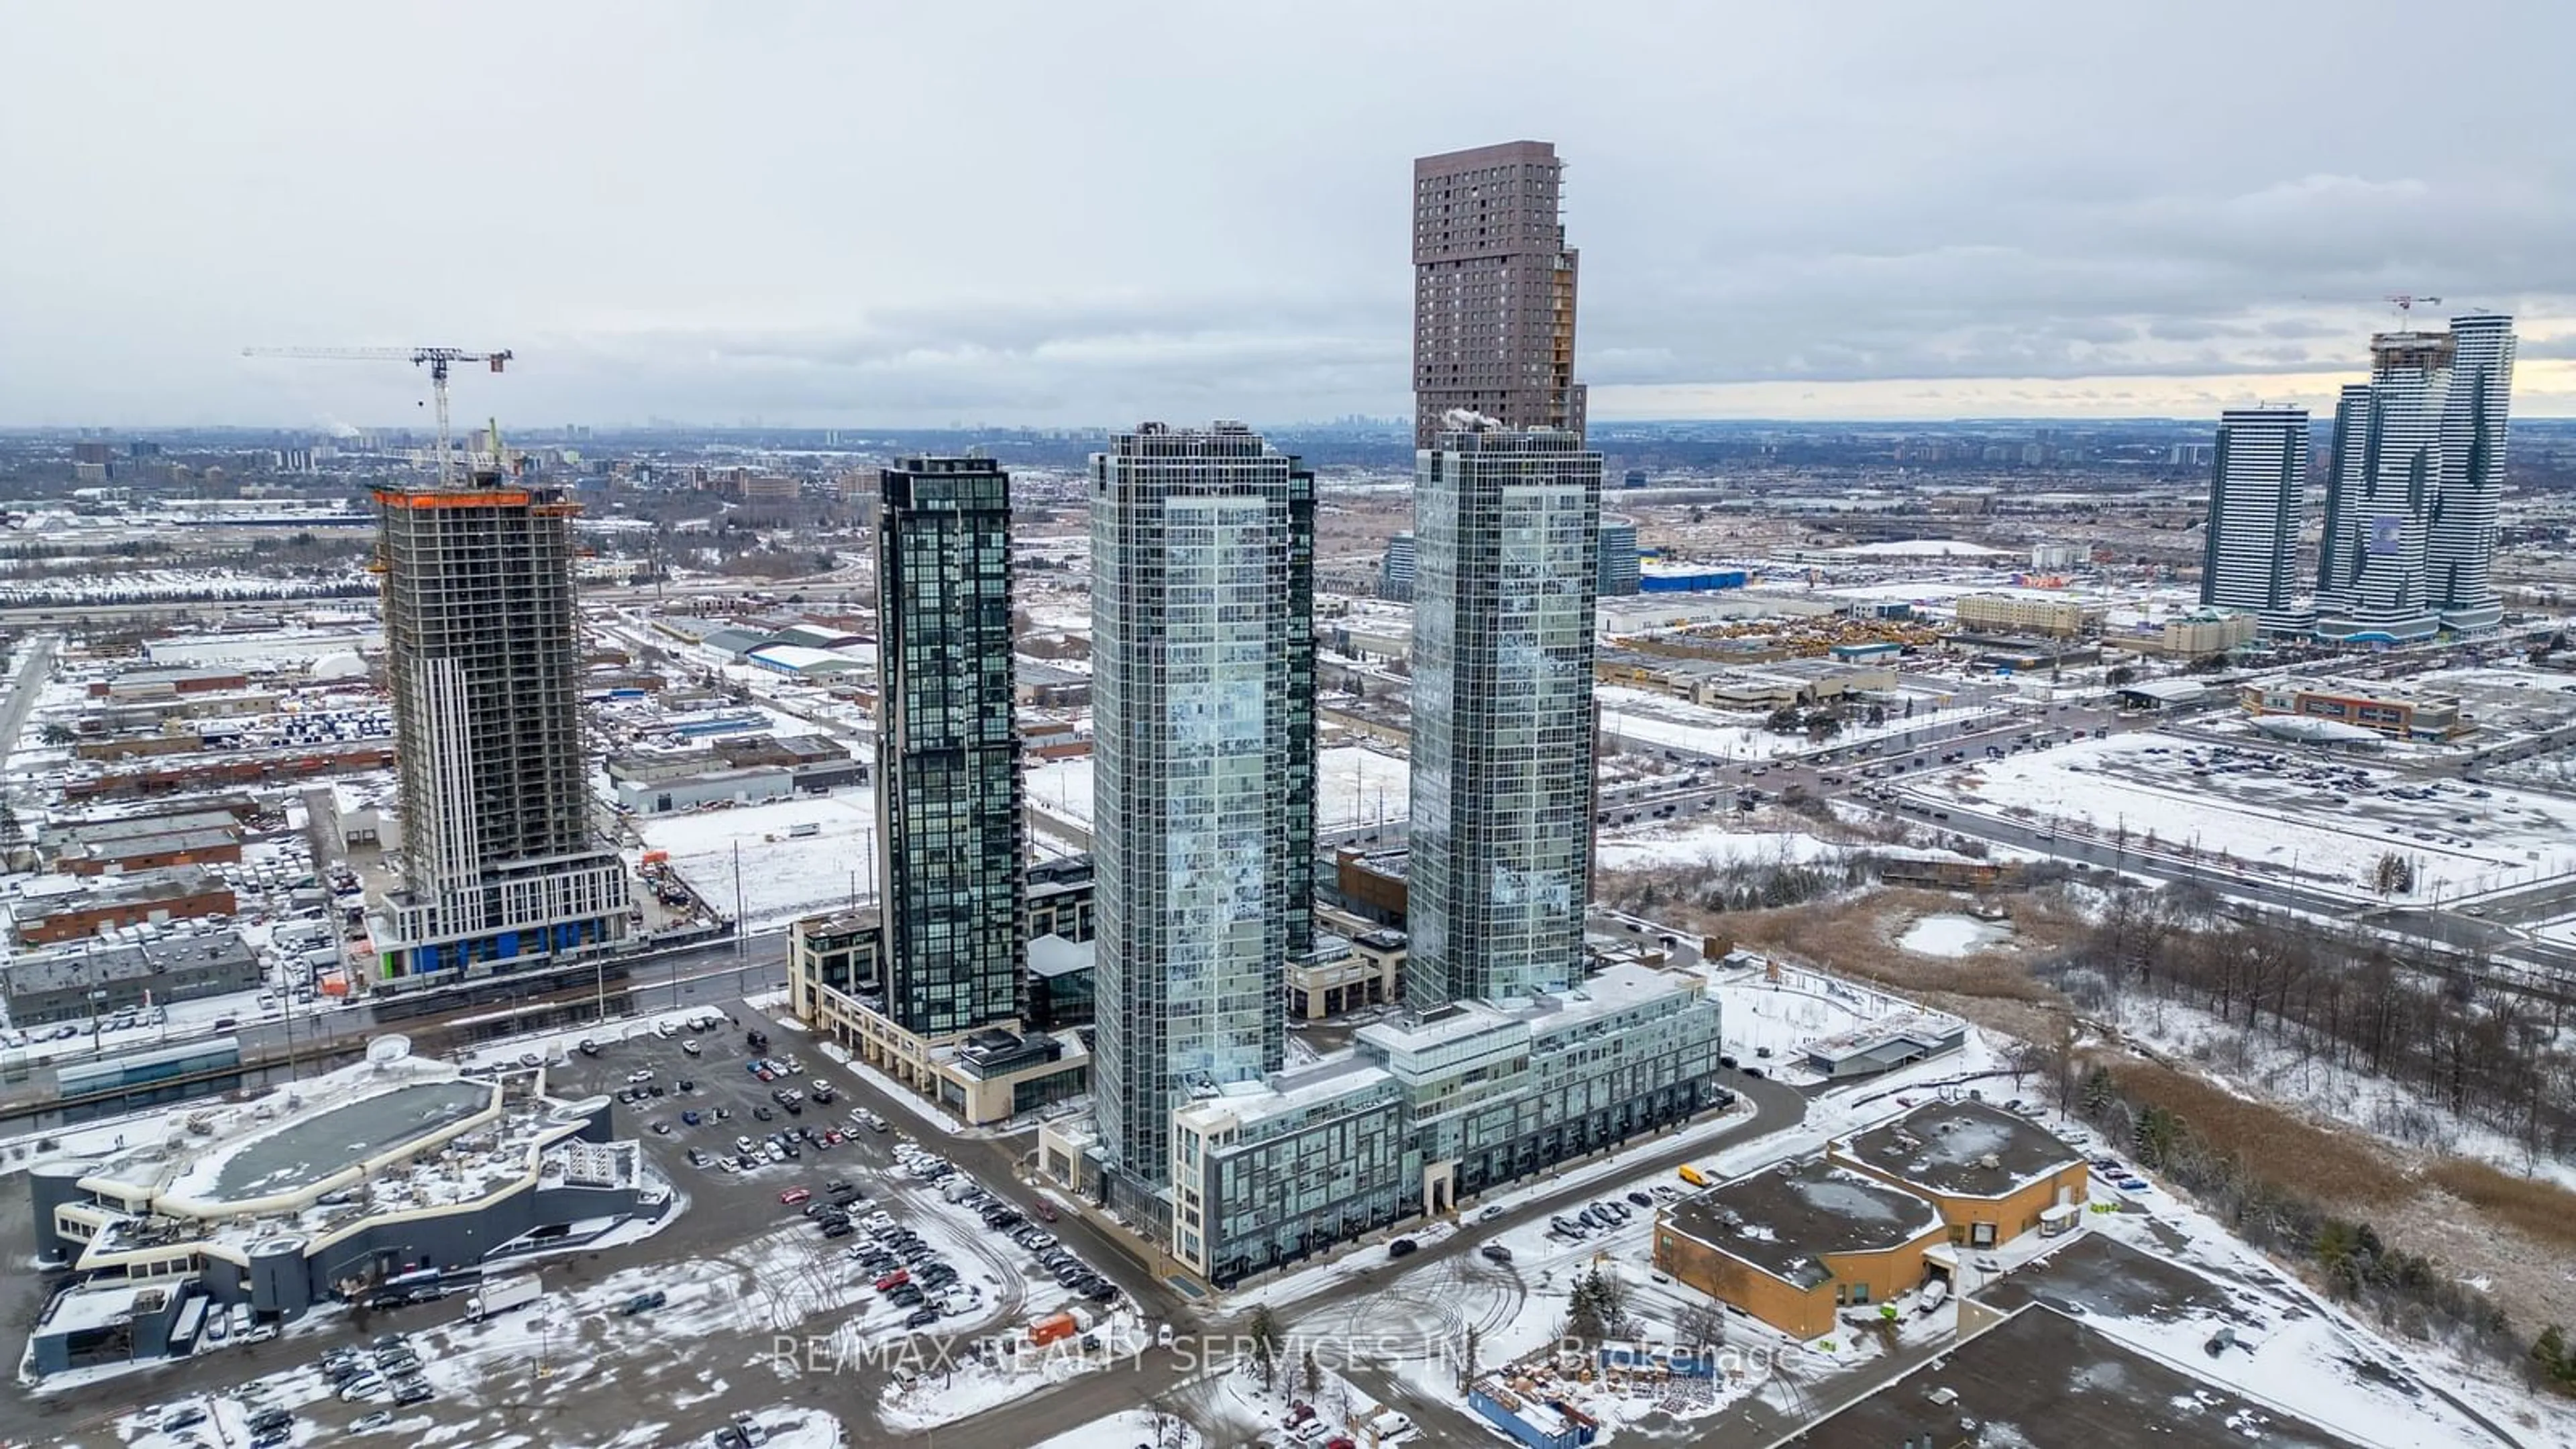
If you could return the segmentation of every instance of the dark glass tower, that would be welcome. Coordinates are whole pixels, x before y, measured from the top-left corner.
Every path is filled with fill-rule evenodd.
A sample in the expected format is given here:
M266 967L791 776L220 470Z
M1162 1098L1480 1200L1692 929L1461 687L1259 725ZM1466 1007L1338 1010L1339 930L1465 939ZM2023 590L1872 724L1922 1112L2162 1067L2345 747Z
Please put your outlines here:
M1024 826L1014 703L1009 477L992 458L917 458L882 472L877 562L881 602L878 811L885 865L882 898L887 1016L916 1036L946 1037L1016 1018L1025 951L1022 937Z

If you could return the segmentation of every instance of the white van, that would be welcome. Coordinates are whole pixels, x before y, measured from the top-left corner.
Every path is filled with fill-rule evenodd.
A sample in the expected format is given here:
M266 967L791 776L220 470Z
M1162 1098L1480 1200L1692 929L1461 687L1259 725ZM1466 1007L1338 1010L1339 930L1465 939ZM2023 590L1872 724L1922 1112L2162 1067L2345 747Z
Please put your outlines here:
M1368 1426L1382 1444L1410 1435L1414 1429L1413 1422L1403 1412L1389 1409L1370 1420Z

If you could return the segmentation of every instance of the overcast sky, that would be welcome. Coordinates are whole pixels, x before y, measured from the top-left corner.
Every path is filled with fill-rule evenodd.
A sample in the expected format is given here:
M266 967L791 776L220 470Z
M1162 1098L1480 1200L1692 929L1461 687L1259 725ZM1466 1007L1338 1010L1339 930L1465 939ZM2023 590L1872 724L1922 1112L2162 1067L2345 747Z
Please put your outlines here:
M2242 401L2329 402L2402 290L2517 314L2523 341L2516 413L2576 415L2576 4L2516 3L1941 4L1303 3L499 4L22 3L0 18L0 423L385 423L411 419L424 388L403 365L243 360L243 345L439 344L516 349L512 375L463 379L458 411L526 425L639 421L1068 424L1409 412L1408 164L1414 155L1524 137L1553 140L1570 165L1565 220L1583 263L1577 364L1599 418L2209 414Z

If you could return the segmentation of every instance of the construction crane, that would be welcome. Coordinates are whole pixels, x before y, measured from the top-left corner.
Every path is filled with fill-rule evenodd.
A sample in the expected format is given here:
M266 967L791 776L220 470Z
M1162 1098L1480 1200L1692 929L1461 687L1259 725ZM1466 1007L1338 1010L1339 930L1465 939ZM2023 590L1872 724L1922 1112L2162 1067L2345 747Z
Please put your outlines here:
M510 350L479 351L452 347L425 346L409 348L365 347L341 348L244 348L244 357L276 357L315 360L404 361L429 367L434 399L438 480L441 487L453 487L456 481L456 463L450 447L450 416L448 386L451 363L487 363L490 371L499 374L514 355Z
M2411 308L2418 303L2434 306L2440 305L2444 299L2438 296L2418 296L2410 294L2386 294L2383 299L2398 310L2401 330L2407 330L2411 325Z

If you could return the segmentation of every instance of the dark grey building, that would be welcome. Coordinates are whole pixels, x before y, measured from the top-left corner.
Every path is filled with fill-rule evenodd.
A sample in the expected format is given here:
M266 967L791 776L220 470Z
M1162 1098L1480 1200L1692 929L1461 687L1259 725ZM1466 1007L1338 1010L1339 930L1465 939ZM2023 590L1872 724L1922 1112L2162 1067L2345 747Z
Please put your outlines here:
M1592 708L1601 459L1570 432L1510 429L1461 413L1418 460L1415 531L1419 548L1414 627L1407 993L1417 1011L1461 999L1521 998L1571 986L1580 979L1591 854Z
M1022 931L1024 824L1016 726L1008 474L990 457L922 458L882 471L877 543L881 616L878 811L884 849L885 1013L905 1030L927 1039L948 1037L1017 1018L1025 949Z
M1096 999L1095 1121L1113 1185L1153 1190L1168 1181L1171 1111L1193 1093L1274 1073L1284 1061L1283 963L1312 947L1314 789L1313 475L1240 423L1219 422L1205 432L1144 423L1092 459L1091 533L1095 734Z
M628 909L627 870L594 828L579 710L582 676L575 635L572 506L553 490L525 487L496 474L479 476L469 486L377 490L384 619L402 801L405 879L371 929L379 954L377 986L481 974L592 951L624 936Z
M1517 141L1417 159L1414 165L1413 257L1416 273L1414 361L1417 447L1431 447L1445 412L1462 407L1519 427L1552 427L1581 436L1585 427L1585 388L1573 379L1578 253L1566 245L1560 214L1562 167L1550 142Z
M148 1003L161 1004L256 989L263 979L258 957L237 933L222 931L103 948L73 947L20 957L0 967L0 995L5 995L9 1021L20 1026L70 1021Z

